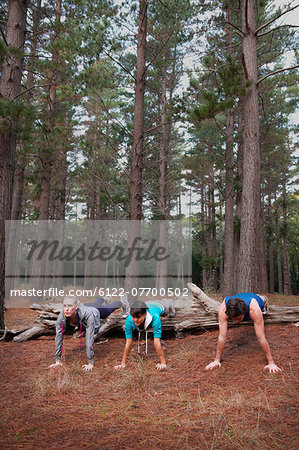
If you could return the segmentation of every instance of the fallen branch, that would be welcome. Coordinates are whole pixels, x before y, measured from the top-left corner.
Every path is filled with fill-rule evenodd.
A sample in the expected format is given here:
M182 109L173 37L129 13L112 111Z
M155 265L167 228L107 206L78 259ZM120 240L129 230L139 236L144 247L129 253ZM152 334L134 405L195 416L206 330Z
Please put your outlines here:
M0 341L4 341L7 334L7 330L8 331L6 327L5 327L4 331L3 329L0 330L1 334L3 331L3 336L1 336Z

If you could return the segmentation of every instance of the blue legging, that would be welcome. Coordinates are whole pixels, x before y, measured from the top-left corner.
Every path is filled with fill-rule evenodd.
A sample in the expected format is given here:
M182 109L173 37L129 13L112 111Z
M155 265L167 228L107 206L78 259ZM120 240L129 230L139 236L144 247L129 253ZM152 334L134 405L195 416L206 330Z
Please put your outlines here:
M97 309L98 310L100 314L100 318L103 319L107 318L111 313L117 309L122 307L122 302L120 301L116 301L112 303L102 305L106 301L101 297L97 299L92 303L84 303L85 306L93 307Z

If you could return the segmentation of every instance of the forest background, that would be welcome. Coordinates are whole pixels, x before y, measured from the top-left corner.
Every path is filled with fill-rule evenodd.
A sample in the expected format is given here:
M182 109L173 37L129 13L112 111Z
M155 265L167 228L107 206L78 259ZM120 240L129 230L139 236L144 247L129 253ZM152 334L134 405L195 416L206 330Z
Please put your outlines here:
M193 280L205 290L220 290L224 295L239 291L276 292L287 295L298 294L298 196L295 191L296 173L296 126L294 122L298 83L295 25L288 25L288 17L297 13L296 1L286 2L280 8L272 0L206 1L178 0L103 1L67 0L45 1L10 0L1 2L0 157L0 280L1 325L4 329L5 220L123 220L171 220L182 218L192 224L193 236L192 268Z

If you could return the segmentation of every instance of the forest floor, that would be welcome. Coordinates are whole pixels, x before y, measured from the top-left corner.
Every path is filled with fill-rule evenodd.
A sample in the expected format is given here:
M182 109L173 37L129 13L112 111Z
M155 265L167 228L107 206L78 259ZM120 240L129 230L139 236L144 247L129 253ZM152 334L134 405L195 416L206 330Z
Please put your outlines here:
M222 367L211 372L204 371L205 365L212 361L215 353L218 330L209 331L179 340L170 339L166 341L167 370L159 373L154 367L158 361L151 341L148 356L137 355L137 342L133 349L127 366L122 372L113 370L114 365L121 362L125 339L113 338L94 345L96 366L93 372L83 373L80 367L87 362L84 346L81 351L79 339L66 336L64 346L64 367L48 370L48 365L54 361L54 335L23 343L4 342L0 344L1 364L0 372L1 384L0 449L56 449L60 448L129 449L299 449L298 413L299 409L298 362L298 341L299 329L294 325L266 325L266 334L275 361L283 370L278 374L269 374L263 370L266 361L255 336L253 326L236 326L229 329L227 342L223 354ZM6 324L10 329L33 323L36 313L26 308L9 308L6 314ZM299 297L288 297L269 296L271 303L294 305L299 305Z

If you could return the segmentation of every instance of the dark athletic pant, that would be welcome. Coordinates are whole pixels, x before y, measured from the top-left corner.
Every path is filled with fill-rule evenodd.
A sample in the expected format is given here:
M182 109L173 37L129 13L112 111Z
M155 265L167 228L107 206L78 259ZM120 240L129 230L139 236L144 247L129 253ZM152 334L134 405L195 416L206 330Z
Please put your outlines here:
M98 310L100 314L100 318L103 319L107 318L111 313L117 309L122 307L122 302L120 301L116 301L112 303L102 305L106 301L101 297L97 299L92 303L84 303L85 306L93 307L97 309Z

